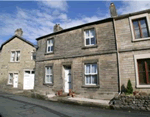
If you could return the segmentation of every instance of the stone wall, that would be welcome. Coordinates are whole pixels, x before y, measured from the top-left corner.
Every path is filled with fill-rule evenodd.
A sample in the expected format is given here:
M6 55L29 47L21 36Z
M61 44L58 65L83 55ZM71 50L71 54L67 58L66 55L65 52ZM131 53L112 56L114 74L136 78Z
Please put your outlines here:
M68 59L50 60L51 61L36 62L36 69L35 90L41 93L46 94L47 92L52 93L53 93L58 90L63 89L64 85L63 83L65 79L64 80L63 73L63 66L67 64L70 64L71 66L72 89L73 88L72 90L79 96L82 97L100 99L111 99L115 96L113 95L118 92L118 76L117 67L116 54L114 53L115 54L97 55L98 56L81 57ZM97 61L98 69L98 84L95 86L89 85L91 86L86 86L84 80L85 79L84 72L84 61L93 61L91 60L95 60ZM44 84L45 72L45 66L49 66L47 65L53 65L53 84Z
M110 106L115 109L120 109L135 110L145 110L150 111L150 95L144 95L146 96L142 95L144 96L140 95L130 96L126 96L125 94L121 94L121 95L114 97L110 102Z
M108 21L110 22L106 22L83 27L65 32L51 36L45 37L42 39L38 40L38 45L37 56L36 60L38 61L41 60L45 60L49 59L50 60L55 59L66 58L81 57L89 55L99 55L99 54L115 52L116 50L115 39L114 34L112 21ZM84 30L89 29L90 29L93 28L95 29L97 43L95 47L93 48L85 48L84 43ZM49 38L54 38L54 53L52 54L47 54L46 51L46 43L47 39L51 39Z

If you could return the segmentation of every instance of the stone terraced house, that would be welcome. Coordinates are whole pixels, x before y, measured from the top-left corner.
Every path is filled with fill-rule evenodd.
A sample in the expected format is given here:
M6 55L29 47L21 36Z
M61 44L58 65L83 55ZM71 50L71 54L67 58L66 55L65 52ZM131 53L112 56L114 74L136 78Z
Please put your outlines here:
M105 99L110 99L117 93L124 91L128 81L130 78L134 90L142 91L150 93L150 27L150 9L134 13L127 14L118 16L115 7L115 6L112 2L110 6L110 11L111 17L101 20L81 25L67 29L62 29L58 23L54 27L54 32L50 34L37 38L38 44L37 56L36 60L35 85L35 90L43 94L54 93L62 89L65 93L68 93L70 89L75 92L78 96L90 98Z
M15 90L13 91L20 90L27 90L34 89L34 75L35 63L33 55L36 50L35 46L33 44L26 40L21 37L23 33L22 29L18 29L15 31L15 35L1 45L0 52L0 90L6 91L10 91Z

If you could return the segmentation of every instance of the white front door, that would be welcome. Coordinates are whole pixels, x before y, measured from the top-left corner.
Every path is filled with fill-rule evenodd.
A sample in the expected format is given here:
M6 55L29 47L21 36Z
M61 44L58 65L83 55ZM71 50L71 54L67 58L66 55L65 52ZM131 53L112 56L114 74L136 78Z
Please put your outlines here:
M18 75L19 74L15 73L14 74L13 86L14 88L18 88Z
M65 68L65 92L68 93L69 93L69 89L71 89L71 68Z
M34 71L30 70L32 71L28 70L30 71L25 71L24 75L24 79L23 88L25 90L29 90L34 89Z

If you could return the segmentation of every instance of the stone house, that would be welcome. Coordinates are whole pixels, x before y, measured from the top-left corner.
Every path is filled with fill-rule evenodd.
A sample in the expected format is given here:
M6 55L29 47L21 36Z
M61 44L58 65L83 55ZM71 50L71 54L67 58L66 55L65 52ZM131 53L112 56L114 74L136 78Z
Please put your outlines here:
M54 27L54 32L50 34L37 38L38 44L38 48L36 54L35 90L42 94L53 93L62 89L65 93L69 93L69 88L81 97L103 99L108 99L113 98L114 94L118 93L118 75L117 58L117 54L115 38L114 31L113 18L108 18L106 19L82 25L67 29L62 29L58 23Z
M33 52L37 51L36 50L35 45L26 40L21 37L23 33L22 29L18 29L15 31L15 35L1 45L0 52L0 90L19 90L17 89L21 90L23 89L25 90L34 88L34 77L35 61L33 57Z
M149 48L150 41L150 9L138 12L122 15L118 16L115 5L111 2L110 9L111 18L108 18L94 22L74 27L67 29L62 29L58 23L54 27L54 32L50 34L37 38L38 44L37 57L36 61L35 86L35 90L40 92L44 94L50 93L54 93L57 91L62 89L64 92L68 93L70 88L77 94L82 97L102 99L109 99L113 97L115 93L117 93L125 91L125 88L129 79L131 80L134 91L136 90L150 93L150 46Z
M119 78L120 90L124 91L124 86L128 85L127 84L128 79L130 79L133 87L134 91L141 91L150 93L150 46L150 9L142 11L118 16L114 16L114 20L116 39L117 45L118 61L119 67L118 65L119 71Z

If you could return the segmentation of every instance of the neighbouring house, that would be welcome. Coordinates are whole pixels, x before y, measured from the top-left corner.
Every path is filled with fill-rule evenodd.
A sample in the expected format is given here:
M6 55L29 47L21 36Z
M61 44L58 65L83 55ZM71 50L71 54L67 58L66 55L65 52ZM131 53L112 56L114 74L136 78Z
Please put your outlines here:
M35 52L36 50L35 45L28 41L22 38L23 31L21 30L23 29L18 29L15 31L15 35L1 45L0 52L0 90L14 90L18 89L23 90L27 90L34 89L34 81L35 63Z
M58 23L54 27L54 32L50 34L37 38L38 44L38 49L36 55L36 61L35 84L35 90L43 94L54 93L62 89L66 93L68 93L70 89L75 92L78 96L82 97L91 98L104 99L108 99L113 98L114 94L118 93L118 81L117 52L115 36L114 31L113 18L109 18L101 20L94 22L85 24L67 29L62 29Z
M150 93L150 9L142 11L118 16L114 16L115 29L117 44L118 61L119 65L119 76L120 82L119 80L121 90L124 91L124 87L126 87L129 78L130 79L134 90L135 91L141 91Z

